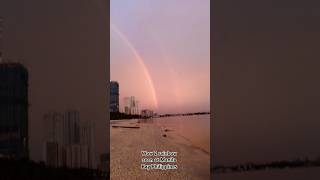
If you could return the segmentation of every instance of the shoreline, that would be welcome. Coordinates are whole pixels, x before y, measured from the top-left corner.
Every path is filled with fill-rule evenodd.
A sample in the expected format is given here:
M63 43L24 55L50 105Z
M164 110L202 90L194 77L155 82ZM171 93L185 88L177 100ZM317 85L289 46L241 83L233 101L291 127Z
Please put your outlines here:
M110 156L111 179L125 179L129 177L133 179L143 179L210 179L210 154L202 149L195 146L187 139L181 136L174 131L158 125L149 121L149 119L143 120L136 120L116 120L110 122L111 139L110 146L111 151ZM141 169L141 151L165 151L178 152L177 160L176 164L178 168L174 170L147 170ZM126 127L139 127L137 128L121 128L121 126ZM118 126L118 128L112 127L113 126Z

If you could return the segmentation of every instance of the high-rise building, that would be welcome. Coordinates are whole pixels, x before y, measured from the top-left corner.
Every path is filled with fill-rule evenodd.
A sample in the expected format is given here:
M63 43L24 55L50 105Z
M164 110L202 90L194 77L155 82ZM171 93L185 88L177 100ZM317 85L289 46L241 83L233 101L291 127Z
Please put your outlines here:
M6 63L0 62L0 156L22 158L28 158L28 72L26 68L21 64L17 63Z
M80 144L71 144L67 146L67 167L74 168L80 168L81 166L80 161L81 163L81 148Z
M125 97L124 100L124 113L127 114L131 114L131 111L130 106L131 108L130 103L130 97Z
M139 114L139 101L136 100L134 96L130 96L132 97L125 97L124 100L124 110L126 114L137 115Z
M55 167L66 166L66 162L67 161L63 160L65 152L61 144L63 144L65 140L63 136L63 131L64 119L63 115L57 112L51 112L49 113L48 113L43 116L44 122L45 134L45 138L46 140L44 145L45 145L44 154L47 165Z
M96 163L97 163L95 158L95 138L94 127L94 123L90 121L86 121L86 122L81 123L81 127L80 131L81 135L80 137L81 151L81 158L82 156L81 163L81 167L95 168Z
M68 110L70 111L66 111L64 115L64 125L65 134L64 136L66 145L67 144L79 144L80 142L80 118L79 111L73 110Z
M57 142L46 142L46 157L47 165L53 167L59 167L59 147Z
M119 86L118 82L114 81L111 81L110 84L110 112L119 112Z
M61 113L55 112L51 112L47 114L46 114L43 116L44 120L44 126L46 130L45 139L48 141L61 143L59 144L66 143L64 142L63 131L62 133L64 122L64 117Z
M136 104L135 98L136 97L132 96L130 98L130 114L135 114L135 110Z
M80 121L80 115L79 111L74 110L70 110L63 113L51 112L44 115L44 122L46 130L46 134L45 147L44 151L45 153L45 160L47 164L55 167L86 168L94 169L97 167L95 155L94 140L94 124L90 121L86 121L84 122Z
M139 115L140 115L139 108L139 103L138 99L135 103L135 105L134 114Z

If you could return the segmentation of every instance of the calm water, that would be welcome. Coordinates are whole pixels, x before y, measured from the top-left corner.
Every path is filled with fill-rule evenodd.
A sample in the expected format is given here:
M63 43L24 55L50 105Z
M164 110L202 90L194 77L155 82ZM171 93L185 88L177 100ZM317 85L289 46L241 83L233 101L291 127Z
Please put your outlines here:
M174 117L158 118L153 119L153 122L162 127L165 128L172 130L184 138L189 141L195 146L202 149L203 150L208 153L210 152L210 115L196 115L194 116L178 116Z

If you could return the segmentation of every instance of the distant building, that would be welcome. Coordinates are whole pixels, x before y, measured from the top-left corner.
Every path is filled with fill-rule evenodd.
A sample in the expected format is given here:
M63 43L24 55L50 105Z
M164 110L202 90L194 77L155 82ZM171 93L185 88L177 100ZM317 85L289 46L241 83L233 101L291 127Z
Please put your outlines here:
M63 132L64 120L64 116L61 114L57 112L52 112L47 114L46 114L43 116L44 120L44 125L46 132L45 137L47 141L53 142L57 142L61 144L62 142L65 143L66 143L67 140L63 137Z
M110 84L110 112L119 112L119 86L118 82L114 81L111 81Z
M139 115L140 114L139 111L139 101L136 100L134 96L130 96L132 97L125 97L124 100L124 105L125 103L124 108L125 114L135 115Z
M124 100L124 113L127 114L131 114L131 111L130 106L131 108L130 103L130 97L125 97Z
M62 144L66 144L67 140L64 135L65 131L64 126L64 115L60 113L56 112L51 112L49 113L44 115L43 119L44 119L45 136L46 141L45 142L45 160L47 164L47 165L55 167L61 167L61 166L65 167L67 166L66 161L66 150L64 146L62 146Z
M46 164L54 167L85 168L96 169L97 167L95 155L94 140L94 124L89 121L80 122L80 113L75 110L70 110L63 113L51 112L44 115L44 123L46 131L45 150L44 148L45 155L44 155Z
M92 122L88 121L81 123L80 135L81 153L81 158L82 156L81 163L81 167L87 167L93 169L94 169L97 162L96 163L95 155L95 151L94 136L95 138L94 131L94 125Z
M47 165L53 167L59 167L59 147L57 142L46 142L46 157Z
M154 116L154 112L151 110L145 109L141 111L141 116L144 118L150 118Z
M80 144L71 144L67 146L67 167L74 168L80 168L81 166L80 161L81 163L81 148ZM87 158L86 156L82 158Z
M134 112L135 115L140 115L139 106L140 101L139 103L138 99L135 103L135 107Z
M6 63L0 62L0 156L9 157L24 158L28 158L28 72L26 68L21 64L17 63Z
M66 144L79 144L80 142L80 116L78 111L72 110L68 110L70 111L66 111L64 117L64 126L65 134L64 139L65 137Z

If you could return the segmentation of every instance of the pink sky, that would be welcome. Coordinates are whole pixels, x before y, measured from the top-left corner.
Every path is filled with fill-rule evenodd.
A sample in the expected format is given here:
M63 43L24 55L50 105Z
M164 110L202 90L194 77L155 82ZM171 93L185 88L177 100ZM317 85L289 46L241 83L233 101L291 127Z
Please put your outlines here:
M149 108L161 113L209 111L210 105L210 22L209 0L202 1L194 0L181 1L175 0L169 3L171 7L162 1L154 1L138 0L133 4L128 0L119 1L113 0L111 2L111 80L119 81L120 89L120 108L123 109L123 98L126 96L134 96L140 101L140 108Z

